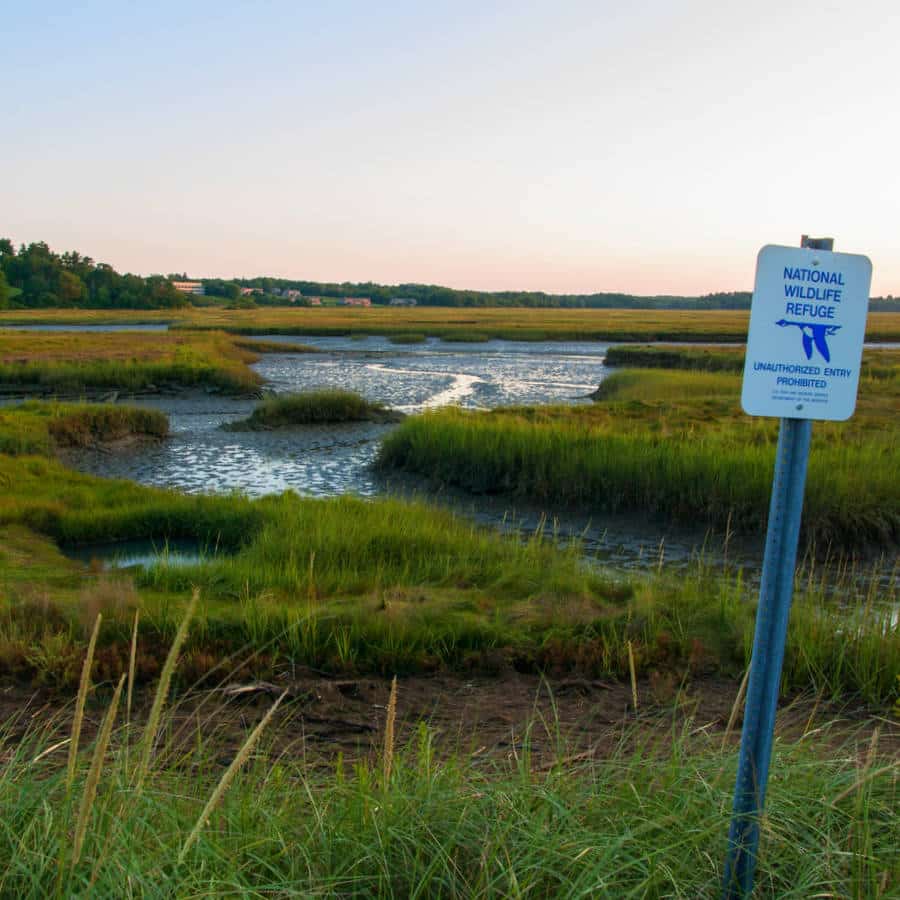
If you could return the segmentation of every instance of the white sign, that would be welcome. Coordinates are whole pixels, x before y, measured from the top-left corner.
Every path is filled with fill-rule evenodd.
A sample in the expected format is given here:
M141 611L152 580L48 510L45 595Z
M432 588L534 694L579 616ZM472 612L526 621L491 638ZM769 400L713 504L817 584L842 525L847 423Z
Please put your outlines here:
M855 408L871 280L872 264L866 256L802 248L767 245L759 252L751 310L742 393L742 408L751 415L827 420L846 420L852 415Z

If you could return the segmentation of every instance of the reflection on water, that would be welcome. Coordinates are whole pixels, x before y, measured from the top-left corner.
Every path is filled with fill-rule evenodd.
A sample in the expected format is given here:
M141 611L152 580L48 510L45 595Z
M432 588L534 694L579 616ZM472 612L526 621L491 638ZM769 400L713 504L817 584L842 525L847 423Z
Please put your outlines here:
M451 345L430 341L411 350L397 348L382 337L359 341L346 338L272 338L265 339L317 345L323 352L315 354L266 354L254 368L279 392L305 390L324 386L348 389L410 413L453 403L473 408L515 403L586 402L584 398L605 376L604 360L606 345L593 343L537 344L497 341L476 345ZM248 416L256 402L217 396L196 396L139 398L136 403L161 409L169 415L172 437L163 444L137 447L114 454L86 454L77 464L86 471L194 492L239 490L255 496L292 489L302 494L325 496L353 492L369 497L381 489L369 467L382 438L393 426L385 424L356 423L265 432L224 432L220 425Z
M171 566L175 567L193 565L213 558L217 555L215 549L210 552L205 551L196 541L178 540L170 540L161 544L146 540L109 543L102 543L66 548L66 555L73 559L92 565L99 565L104 569L123 569L138 566L149 567L153 565Z
M393 346L387 339L372 337L362 341L345 338L302 338L267 336L265 340L315 346L325 352L300 358L292 354L267 356L255 367L276 390L300 390L324 386L346 388L409 413L448 404L485 408L503 405L577 402L593 391L607 373L604 362L608 345L594 342L553 342L533 343L496 340L475 344L450 344L433 338L411 348Z
M728 564L758 573L763 547L762 537L724 547L721 539L639 515L586 517L561 509L542 522L544 511L519 504L512 510L509 498L476 497L444 490L436 496L425 483L403 478L380 479L370 468L381 440L394 425L362 423L264 432L223 432L220 425L248 416L256 401L198 394L192 396L139 398L138 404L161 409L169 415L172 437L159 445L137 446L114 454L87 453L77 460L78 467L98 475L127 478L146 484L176 487L188 492L226 492L235 490L256 496L292 489L304 495L327 496L350 492L369 497L385 491L424 494L482 522L528 534L540 527L563 543L579 538L591 558L618 568L687 568L701 558L719 567L727 556ZM500 341L468 345L447 344L432 340L411 349L392 345L385 339L269 337L265 340L316 345L322 352L314 354L266 354L255 367L278 392L328 386L350 389L404 411L415 412L450 403L472 408L507 404L582 403L609 372L603 365L607 345L592 343L520 343Z
M225 432L220 425L248 416L256 401L198 394L192 396L141 398L139 403L161 409L169 415L172 437L162 444L131 448L112 454L84 454L77 464L86 471L195 492L223 492L238 490L254 496L292 489L304 495L327 496L351 492L367 497L386 492L426 496L486 525L532 534L539 527L563 544L578 539L593 560L620 568L646 568L664 562L667 568L692 566L701 554L721 561L722 546L701 531L673 527L640 516L590 517L562 510L544 519L544 511L505 498L477 497L446 489L435 494L426 482L403 477L377 475L370 469L381 441L394 425L362 423L261 432ZM328 386L350 389L404 411L416 412L452 403L471 408L509 404L582 403L608 373L603 364L607 345L592 343L540 344L491 341L486 344L458 345L429 341L410 350L373 337L363 341L341 338L265 338L289 343L315 344L322 352L315 354L268 354L255 367L278 392ZM732 545L729 556L736 565L757 560L761 548Z

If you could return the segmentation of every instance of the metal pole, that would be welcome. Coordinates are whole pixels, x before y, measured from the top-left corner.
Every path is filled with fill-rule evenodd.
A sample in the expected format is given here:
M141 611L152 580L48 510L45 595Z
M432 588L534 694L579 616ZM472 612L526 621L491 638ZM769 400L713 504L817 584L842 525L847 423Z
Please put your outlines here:
M724 900L743 900L751 895L759 843L759 820L764 807L792 592L811 433L811 420L782 418L780 425L755 632L744 718L723 891ZM832 239L811 239L804 235L800 246L831 251Z

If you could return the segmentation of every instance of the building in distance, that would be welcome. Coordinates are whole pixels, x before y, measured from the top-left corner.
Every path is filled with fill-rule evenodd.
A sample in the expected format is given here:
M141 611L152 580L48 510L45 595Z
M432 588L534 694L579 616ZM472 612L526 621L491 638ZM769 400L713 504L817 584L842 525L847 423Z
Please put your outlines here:
M414 298L408 298L396 297L389 300L389 305L394 306L400 306L413 307L417 305L417 300Z
M203 283L198 281L179 281L173 280L171 283L176 290L183 293L195 295L205 295L205 289Z

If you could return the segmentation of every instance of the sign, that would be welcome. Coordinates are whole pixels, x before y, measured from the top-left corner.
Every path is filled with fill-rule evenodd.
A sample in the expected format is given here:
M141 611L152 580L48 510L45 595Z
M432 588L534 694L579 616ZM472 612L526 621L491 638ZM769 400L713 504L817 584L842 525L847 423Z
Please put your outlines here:
M844 421L854 414L873 265L866 256L813 249L766 245L759 252L751 310L742 393L742 407L749 415Z
M800 249L768 245L759 252L741 404L750 415L781 415L753 646L723 886L724 900L749 900L752 892L759 841L759 824L764 808L791 603L813 419L847 419L855 406L871 276L871 262L864 256L832 253L833 239L802 237Z

